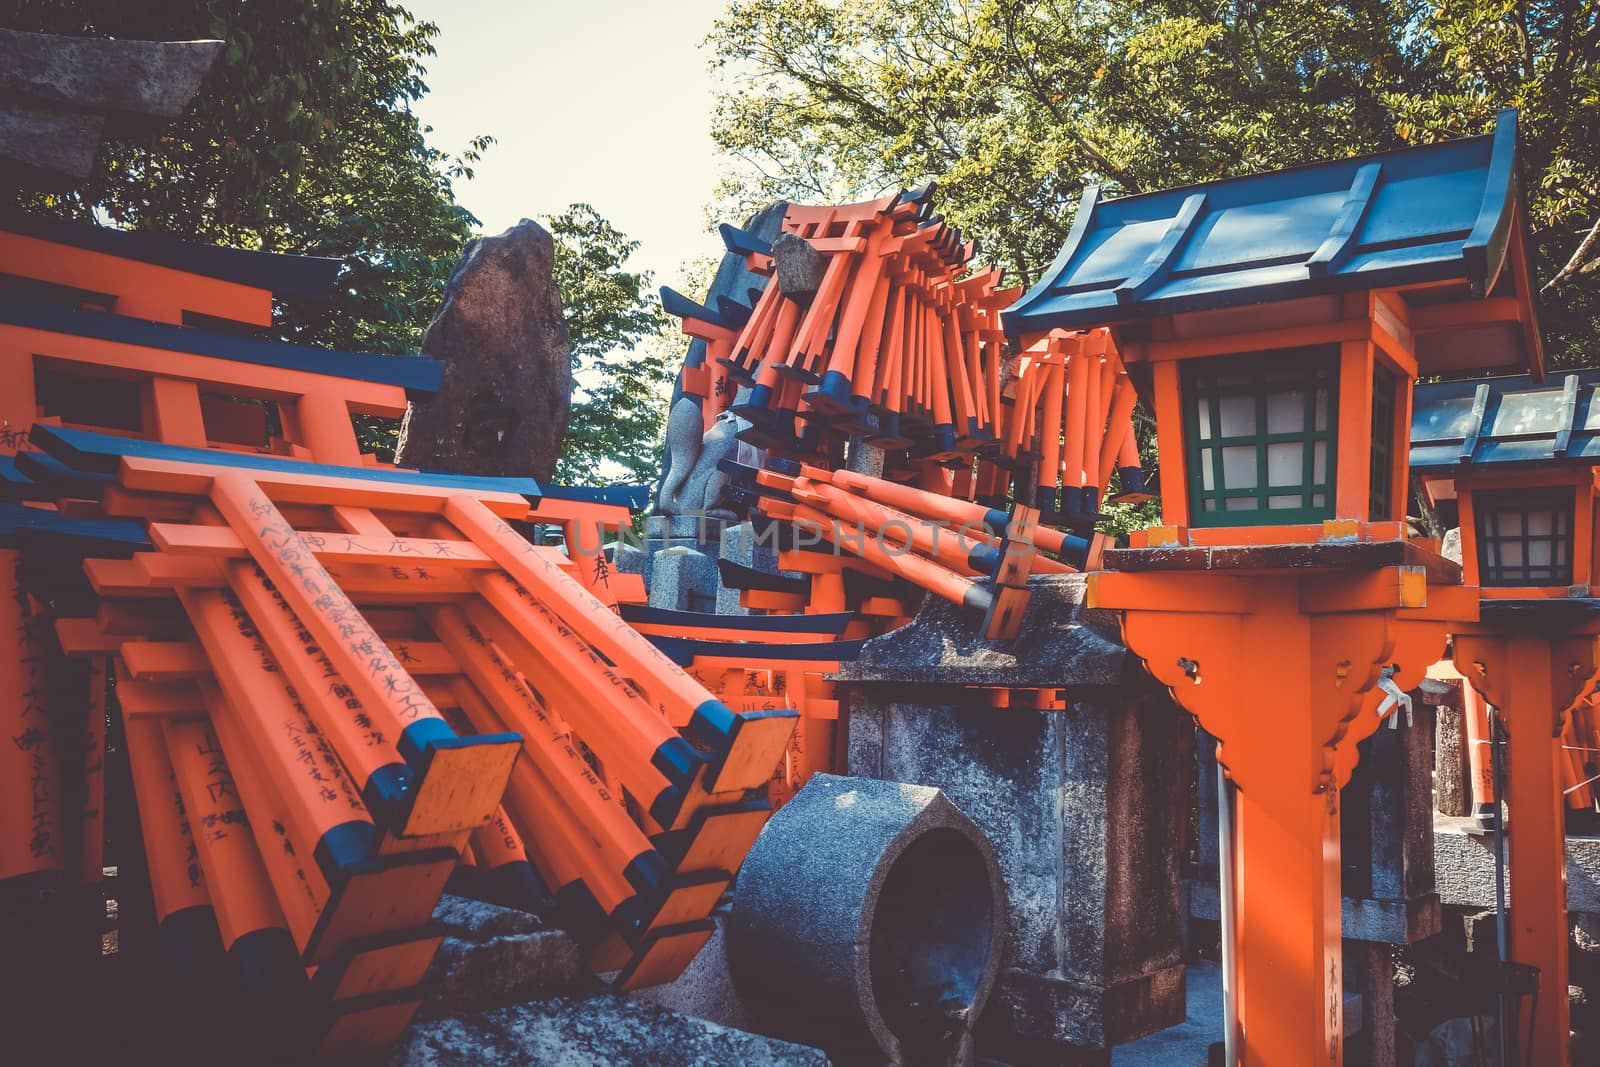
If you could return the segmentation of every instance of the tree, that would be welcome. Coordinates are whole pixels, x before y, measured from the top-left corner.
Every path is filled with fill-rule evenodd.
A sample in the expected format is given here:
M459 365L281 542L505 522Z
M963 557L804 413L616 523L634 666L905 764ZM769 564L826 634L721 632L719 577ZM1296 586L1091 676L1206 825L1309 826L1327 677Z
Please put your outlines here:
M28 210L83 219L102 216L121 226L246 247L343 258L348 265L334 298L320 305L282 307L279 330L284 338L351 350L414 351L475 220L454 198L451 180L465 177L491 139L478 137L456 158L433 148L409 105L426 92L424 60L434 54L435 25L416 22L404 8L387 0L174 0L156 5L109 0L10 0L0 21L11 29L143 39L220 38L228 46L186 114L174 123L107 143L88 182L56 191L13 194Z
M586 204L575 204L545 221L555 239L555 273L569 329L575 388L568 432L557 468L558 481L590 483L603 481L650 482L658 476L667 397L682 351L651 287L651 275L624 270L625 261L639 246ZM608 463L621 468L621 478L608 478Z
M713 130L718 143L748 165L726 190L731 214L775 197L835 200L938 179L940 209L1026 284L1035 281L1065 237L1084 186L1099 182L1110 195L1135 193L1486 131L1499 107L1520 107L1535 269L1545 288L1545 330L1555 364L1594 363L1600 277L1600 3L1515 3L1510 0L1300 0L1229 3L1025 0L908 0L891 6L864 0L736 0L711 37L726 78Z

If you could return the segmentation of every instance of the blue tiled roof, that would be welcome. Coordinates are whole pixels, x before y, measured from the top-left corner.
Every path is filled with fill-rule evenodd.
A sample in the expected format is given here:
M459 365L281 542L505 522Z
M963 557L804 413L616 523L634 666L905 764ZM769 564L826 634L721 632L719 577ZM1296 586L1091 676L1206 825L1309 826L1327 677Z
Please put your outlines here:
M1600 465L1600 370L1551 375L1545 383L1536 384L1526 375L1420 385L1414 388L1410 459L1412 469L1433 470L1492 464L1560 461Z
M1081 328L1145 316L1241 305L1337 291L1464 278L1477 296L1491 288L1504 262L1516 198L1516 115L1504 110L1492 134L1105 201L1094 187L1086 191L1064 247L1039 282L1006 312L1006 328L1013 336L1061 327Z

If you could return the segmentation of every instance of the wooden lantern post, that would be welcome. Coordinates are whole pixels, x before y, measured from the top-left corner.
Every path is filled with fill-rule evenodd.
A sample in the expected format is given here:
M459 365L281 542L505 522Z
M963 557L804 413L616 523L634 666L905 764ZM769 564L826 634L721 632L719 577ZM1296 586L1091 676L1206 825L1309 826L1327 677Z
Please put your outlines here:
M1230 1065L1340 1064L1343 1052L1338 791L1355 767L1358 743L1445 652L1448 632L1476 618L1477 598L1434 542L1409 537L1404 521L1412 386L1418 376L1538 362L1517 223L1515 114L1503 113L1493 135L1105 202L1091 190L1051 271L1006 317L1024 343L1050 329L1105 327L1156 412L1164 525L1138 533L1090 576L1088 603L1121 611L1124 641L1219 742L1218 758L1231 780L1233 852L1224 950Z
M1595 567L1596 470L1600 460L1600 373L1584 372L1540 385L1528 376L1442 383L1418 389L1411 462L1435 508L1458 511L1466 582L1480 587L1480 622L1458 628L1452 647L1456 669L1500 714L1507 738L1507 803L1512 813L1508 824L1510 882L1516 891L1509 917L1508 961L1538 970L1538 994L1526 1016L1519 1007L1505 1019L1515 1049L1532 1048L1529 1064L1568 1064L1568 941L1563 774L1567 761L1562 738L1568 713L1591 693L1600 665L1595 643L1600 632L1600 592Z

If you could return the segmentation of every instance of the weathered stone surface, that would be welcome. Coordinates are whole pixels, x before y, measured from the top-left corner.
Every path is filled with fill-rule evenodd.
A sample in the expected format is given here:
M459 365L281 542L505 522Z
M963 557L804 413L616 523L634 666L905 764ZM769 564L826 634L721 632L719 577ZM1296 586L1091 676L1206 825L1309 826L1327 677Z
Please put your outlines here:
M531 999L592 990L596 980L583 965L575 942L565 932L547 927L535 915L447 894L435 911L434 919L445 928L446 935L424 982L430 993L419 1014L424 1018L472 1012Z
M423 338L423 354L446 362L439 394L412 404L402 427L397 457L406 465L477 475L550 477L553 473L570 411L572 382L568 332L553 272L553 239L540 225L526 219L498 236L477 238L467 244L446 290L444 304Z
M1367 1067L1396 1067L1396 1027L1394 997L1395 968L1393 949L1388 945L1362 941L1345 941L1342 954L1344 989L1361 998L1362 1025L1346 1032L1345 1051L1347 1059Z
M70 110L109 114L124 113L171 119L181 116L198 90L202 78L224 49L223 41L207 40L163 42L55 35L0 29L0 95Z
M749 521L724 529L720 547L720 558L766 573L778 573L777 553L770 542L758 543L753 525ZM750 612L740 604L739 590L719 586L715 610L719 614L745 615Z
M973 1063L971 1024L981 1013L997 975L1004 944L1006 893L991 846L980 830L936 788L819 773L769 821L743 863L727 923L728 959L737 987L757 1023L779 1034L864 1056L875 1046L893 1063L921 1066Z
M1115 639L1116 625L1113 614L1083 609L1084 575L1035 575L1028 580L1031 595L1017 639L1000 644L982 638L979 615L940 599L929 598L911 623L865 643L860 658L842 666L837 676L840 680L880 683L901 682L956 686L997 686L1017 689L1119 685L1138 664Z
M1343 879L1345 937L1364 941L1406 943L1431 936L1440 930L1440 908L1434 890L1433 811L1430 781L1433 762L1433 708L1417 699L1411 724L1396 718L1359 744L1360 758L1349 783L1341 791L1341 852Z
M1459 699L1453 704L1439 704L1436 708L1436 738L1434 772L1434 790L1435 808L1439 814L1458 817L1470 815L1472 811L1470 772L1464 714Z
M827 258L806 240L794 234L782 233L773 240L771 248L774 261L776 279L781 293L788 299L807 305L818 291L827 268Z
M1468 832L1475 827L1471 820L1439 817L1434 826L1435 860L1438 894L1444 904L1482 909L1494 907L1494 867L1491 835ZM1600 836L1568 836L1566 845L1568 906L1569 912L1600 912ZM1510 886L1509 869L1507 875L1508 892Z
M676 402L669 417L667 433L668 472L658 491L656 515L692 518L704 515L723 520L733 519L734 514L720 498L729 481L729 476L718 468L722 460L735 458L739 445L737 434L750 424L729 412L722 412L702 436L700 407L685 396Z
M389 1067L527 1067L534 1064L567 1067L616 1067L633 1064L655 1067L826 1067L830 1060L821 1051L692 1019L636 1000L607 995L578 1000L561 998L506 1007L467 1016L429 1020L413 1025L388 1057Z
M850 680L847 753L851 773L940 787L992 840L1010 897L1007 962L978 1033L982 1053L1016 1064L1103 1061L1105 1049L1183 1018L1181 861L1187 848L1193 721L1141 682L1135 660L1110 637L1097 613L1081 613L1082 579L1049 577L1031 580L1034 595L1017 642L993 646L977 637L978 619L931 600L908 627L867 643L865 655L840 673ZM994 708L958 690L958 684L1066 689L1070 704L1064 713Z
M1115 1049L1110 1056L1111 1067L1199 1067L1207 1062L1207 1050L1212 1043L1221 1041L1223 1037L1222 983L1219 964L1208 960L1200 960L1189 964L1187 1014L1182 1022ZM1364 1006L1359 996L1347 993L1344 999L1345 1034L1347 1054L1353 1040L1364 1031Z
M716 559L703 552L684 547L670 547L657 552L651 557L649 583L649 602L652 607L676 610L709 612L714 610L720 585Z
M0 103L0 158L33 170L53 172L79 178L88 177L103 136L105 120L101 115L69 113L46 107L13 102Z
M224 47L222 41L152 42L46 34L0 29L0 150L0 158L15 173L39 179L54 174L79 179L88 177L108 122L122 126L131 117L171 120L181 115L198 90L202 79Z
M723 301L733 301L748 307L753 303L752 289L757 293L767 284L767 279L750 271L746 256L729 251L723 256L705 299L706 305L715 308ZM761 240L771 241L778 235L788 204L777 200L748 219L743 228ZM677 415L679 404L685 402L695 410L695 420L681 424L693 427L694 437L699 438L703 424L699 411L699 399L684 395L681 377L675 385L672 406L669 410L668 436L672 434L671 419ZM708 352L705 340L697 338L689 341L684 362L686 368L704 367ZM662 496L661 489L674 475L674 459L670 444L664 456L663 470L654 499L656 509L660 508ZM744 402L749 388L743 385L734 399L737 404ZM742 453L740 462L749 462Z

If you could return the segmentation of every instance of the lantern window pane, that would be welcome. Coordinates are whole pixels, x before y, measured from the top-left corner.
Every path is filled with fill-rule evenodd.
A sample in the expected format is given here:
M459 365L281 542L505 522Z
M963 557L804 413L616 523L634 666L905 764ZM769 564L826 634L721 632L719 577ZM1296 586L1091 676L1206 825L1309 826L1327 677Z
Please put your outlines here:
M1480 581L1485 586L1557 587L1571 585L1574 530L1574 491L1569 488L1483 491L1473 493L1473 506L1476 516Z
M1222 448L1222 462L1224 477L1227 486L1231 488L1244 488L1254 486L1258 478L1257 461L1257 450L1252 445Z
M1268 485L1274 487L1300 486L1304 481L1304 465L1303 460L1305 449L1303 441L1271 443L1267 446L1268 468Z
M1338 346L1322 345L1234 357L1211 357L1186 361L1181 382L1193 523L1197 525L1284 524L1311 522L1329 517L1335 471L1335 442Z
M1221 436L1226 437L1253 436L1256 432L1256 397L1249 395L1225 395L1220 398L1220 422Z
M1307 412L1305 391L1301 389L1290 389L1269 394L1267 398L1267 428L1269 434L1292 433L1300 433L1306 428Z

